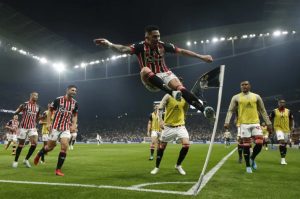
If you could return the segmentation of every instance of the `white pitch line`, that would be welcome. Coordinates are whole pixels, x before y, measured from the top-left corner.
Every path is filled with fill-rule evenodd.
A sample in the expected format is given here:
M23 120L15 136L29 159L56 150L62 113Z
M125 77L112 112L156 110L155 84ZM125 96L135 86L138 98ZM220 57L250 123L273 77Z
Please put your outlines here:
M141 184L130 186L132 188L139 188L147 186L155 185L166 184L193 184L196 182L155 182L153 183L147 183Z
M201 191L208 182L213 176L223 165L227 160L237 149L236 147L235 149L234 149L227 155L214 167L203 177L203 181L202 181L198 194ZM197 182L191 189L187 191L187 193L192 194L193 194L195 189L198 185Z
M4 183L23 184L27 184L42 185L59 186L78 187L98 188L101 189L115 189L124 190L135 191L148 192L165 193L169 194L186 195L191 195L190 193L178 191L159 190L151 189L147 189L131 187L114 186L102 185L81 184L63 183L58 183L42 182L24 181L5 180L0 180L0 182Z
M77 187L97 188L102 189L115 189L133 191L147 192L164 193L168 194L185 195L193 195L196 184L189 190L185 192L179 191L175 191L150 189L140 188L142 187L150 185L165 184L192 184L195 182L166 182L146 183L137 185L133 185L129 187L116 186L104 185L82 184L66 183L60 183L42 182L24 181L4 180L0 180L0 183L27 184L44 185L56 186ZM205 175L201 185L199 190L201 190L212 177L221 167L230 156L234 153L237 148L233 150L227 155L214 167Z

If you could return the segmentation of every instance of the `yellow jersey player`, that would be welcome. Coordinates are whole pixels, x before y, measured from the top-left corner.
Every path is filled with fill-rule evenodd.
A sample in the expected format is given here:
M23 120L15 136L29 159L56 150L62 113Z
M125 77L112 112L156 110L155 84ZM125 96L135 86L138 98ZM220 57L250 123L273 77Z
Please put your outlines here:
M153 160L154 159L153 156L155 149L155 147L158 143L158 139L160 136L161 130L159 122L158 107L160 106L156 104L155 106L154 104L154 110L151 114L149 118L147 129L147 136L150 137L151 137L150 152L150 156L149 160Z
M281 162L282 166L287 164L285 159L287 151L287 147L286 146L289 140L290 133L292 130L294 126L294 119L292 114L290 110L286 108L286 104L285 100L279 100L278 104L278 108L274 109L271 113L270 116L271 120L273 120L274 131L276 132L277 139L279 142L279 148L281 156Z
M237 117L240 124L241 132L241 137L243 144L243 151L246 164L246 173L252 173L252 169L257 170L257 165L255 161L256 156L259 154L262 148L263 140L263 136L262 131L260 125L259 117L259 113L261 114L264 120L268 126L268 129L271 130L271 123L268 116L263 103L261 97L257 94L250 92L251 87L249 81L244 81L240 83L241 87L241 93L233 96L228 110L224 125L225 129L229 128L229 124L233 113L237 112ZM255 142L255 146L252 154L250 158L250 154L251 136Z
M263 134L263 145L265 148L265 150L268 150L269 137L269 133L266 125L264 121L261 125L261 127Z
M172 141L175 139L182 143L182 148L181 148L175 169L182 175L186 175L186 172L182 168L181 163L185 158L190 146L189 139L189 135L185 126L185 117L189 106L187 102L183 98L179 101L175 99L170 95L166 94L163 98L160 104L159 109L160 113L159 116L160 120L160 124L163 130L161 135L159 147L157 151L156 163L156 167L150 173L154 175L159 172L159 167L166 147L168 142ZM165 109L164 120L162 120L162 113Z
M49 131L47 127L47 117L49 114L50 103L49 105L48 103L48 110L44 111L42 116L39 122L42 126L42 136L43 146L46 146L49 138ZM45 163L45 160L44 153L41 157L41 161L39 162L44 163ZM51 122L53 119L53 114L51 117Z

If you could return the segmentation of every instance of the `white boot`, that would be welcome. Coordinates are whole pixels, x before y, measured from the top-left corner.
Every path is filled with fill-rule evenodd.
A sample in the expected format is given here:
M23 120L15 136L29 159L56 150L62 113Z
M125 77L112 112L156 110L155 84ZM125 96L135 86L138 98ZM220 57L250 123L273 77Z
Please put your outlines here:
M281 158L281 165L287 165L287 163L285 159L286 158Z
M186 173L183 169L181 165L175 165L175 169L182 175L186 175Z
M158 173L159 172L159 168L155 167L150 173L154 175Z

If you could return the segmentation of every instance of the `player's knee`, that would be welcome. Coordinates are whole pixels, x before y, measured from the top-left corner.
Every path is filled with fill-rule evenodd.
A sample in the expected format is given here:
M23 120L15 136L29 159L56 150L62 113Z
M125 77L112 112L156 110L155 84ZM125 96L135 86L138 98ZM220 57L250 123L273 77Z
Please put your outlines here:
M140 73L142 76L147 75L150 73L154 73L147 67L143 67L140 72Z
M184 148L189 149L190 145L189 143L185 144L182 144L182 148Z
M259 136L254 136L255 142L256 144L261 145L263 144L263 136L257 135Z
M181 91L187 89L181 84L177 86L176 89L176 90Z
M244 138L243 137L242 142L243 147L250 147L251 145L251 138Z
M165 143L161 143L159 146L159 149L164 150L166 148L166 144Z

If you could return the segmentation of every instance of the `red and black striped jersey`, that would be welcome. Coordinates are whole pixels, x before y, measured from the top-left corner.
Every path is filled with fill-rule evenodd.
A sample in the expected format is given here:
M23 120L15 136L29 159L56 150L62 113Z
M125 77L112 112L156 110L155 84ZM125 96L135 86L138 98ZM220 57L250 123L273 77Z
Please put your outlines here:
M20 128L29 129L36 128L36 123L38 116L39 118L40 109L39 105L31 101L27 101L29 102L26 102L20 106L21 112L23 113L22 115L22 119L20 124Z
M170 70L169 69L166 64L164 59L165 53L176 53L178 52L178 48L172 44L170 43L165 43L160 41L158 44L153 47L148 44L147 42L143 41L142 42L135 44L130 45L131 50L131 54L136 54L141 68L146 67L150 68L154 73L168 72Z
M12 134L16 134L18 129L19 123L19 121L17 120L11 119L13 120L11 120L5 125L13 128L13 130L9 130L10 133Z
M70 125L72 116L77 114L78 112L78 104L76 100L72 98L70 99L69 99L65 96L61 96L56 99L51 103L50 110L53 111L55 110L56 111L54 117L52 125L52 129L55 129L61 131L65 131L70 129Z

